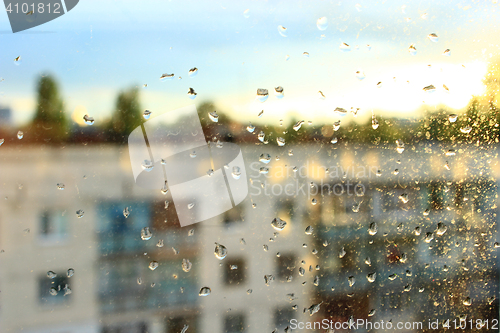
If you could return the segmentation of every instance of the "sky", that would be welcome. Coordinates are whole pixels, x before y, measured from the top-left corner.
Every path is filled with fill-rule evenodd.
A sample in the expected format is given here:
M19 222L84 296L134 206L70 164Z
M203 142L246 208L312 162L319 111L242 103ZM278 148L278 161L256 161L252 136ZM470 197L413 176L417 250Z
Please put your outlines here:
M83 125L82 116L87 113L98 122L103 122L110 117L119 91L136 86L141 90L141 108L151 110L153 117L188 105L209 101L215 104L218 111L243 122L262 123L278 123L279 119L301 118L305 120L327 122L336 120L335 108L359 108L358 118L371 117L372 113L403 117L415 117L422 108L436 108L443 105L459 111L466 107L472 96L482 94L484 90L482 83L489 62L499 58L500 4L497 0L465 1L165 1L98 1L86 0L58 19L23 32L12 33L6 12L0 13L0 106L11 107L16 125L27 122L32 116L36 106L36 82L43 75L52 74L58 81L66 110L78 124ZM269 89L269 98L263 103L256 99L257 88ZM328 23L326 30L318 29L317 20L325 16ZM174 80L162 82L159 77L164 73L175 74ZM275 97L274 88L278 86L284 87L284 98ZM190 78L187 71L195 66L199 69L196 76ZM186 93L192 87L198 94L193 101ZM431 84L436 88L434 92L424 92L423 88ZM439 39L434 43L427 36L434 32ZM279 25L286 27L286 38L280 34ZM350 51L343 51L340 46L343 42L350 46ZM414 43L417 53L410 55L409 48ZM361 81L356 75L357 70L366 76ZM21 55L21 63L16 66L14 59ZM442 55L446 49L450 50L450 56ZM264 113L261 118L256 117L262 109ZM326 97L320 100L318 91Z

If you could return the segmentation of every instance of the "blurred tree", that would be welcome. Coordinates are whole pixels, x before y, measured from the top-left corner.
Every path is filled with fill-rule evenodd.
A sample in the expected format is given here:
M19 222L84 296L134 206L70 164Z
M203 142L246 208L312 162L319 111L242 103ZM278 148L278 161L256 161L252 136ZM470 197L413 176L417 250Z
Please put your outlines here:
M142 114L139 103L139 92L137 88L131 88L127 90L120 92L117 98L115 110L107 129L108 131L108 137L110 141L121 143L126 143L129 135L134 129L142 123Z
M63 103L60 97L56 81L50 76L45 76L39 79L37 90L38 95L37 100L37 108L32 123L32 138L38 142L41 139L52 142L62 142L66 140L69 134L69 124L63 108Z

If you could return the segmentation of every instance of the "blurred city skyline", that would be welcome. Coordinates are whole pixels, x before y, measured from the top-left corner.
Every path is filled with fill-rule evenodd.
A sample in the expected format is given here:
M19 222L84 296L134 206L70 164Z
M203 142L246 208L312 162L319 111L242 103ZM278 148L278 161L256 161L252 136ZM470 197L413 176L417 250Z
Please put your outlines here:
M230 117L253 123L274 122L292 117L313 121L328 122L337 118L333 112L335 108L360 108L359 117L365 120L373 112L386 116L415 117L423 109L435 109L444 106L452 110L464 110L473 95L481 95L484 91L483 80L489 63L494 62L499 49L496 40L500 6L495 0L477 3L471 1L409 4L404 6L398 2L298 3L295 7L282 3L225 2L190 5L184 2L149 2L140 8L132 1L99 3L90 1L81 3L76 10L42 26L16 34L11 33L6 13L0 16L0 39L7 51L0 55L1 70L0 105L12 109L14 123L20 125L31 120L36 108L35 84L40 75L51 74L57 79L68 115L89 113L98 123L110 118L118 92L133 86L141 87L140 106L158 115L193 103L212 102ZM255 99L257 88L269 89L269 99L263 104ZM327 17L328 29L319 31L316 23L320 17ZM273 95L276 86L284 87L284 98L278 99ZM172 81L159 82L163 73L176 74ZM198 93L193 102L187 94L190 87ZM188 72L193 66L199 69L196 77L189 77ZM436 92L424 93L423 87L435 85ZM413 57L407 49L413 43L418 53ZM432 42L427 36L431 33L438 34L438 42ZM280 36L278 25L286 27L286 37ZM340 49L341 43L347 43L351 50L346 52ZM359 70L367 77L360 81L355 74ZM22 61L17 67L13 60L19 55ZM442 54L447 48L451 51L449 58ZM262 110L266 111L260 120L256 115ZM322 91L326 98L320 100L318 91Z

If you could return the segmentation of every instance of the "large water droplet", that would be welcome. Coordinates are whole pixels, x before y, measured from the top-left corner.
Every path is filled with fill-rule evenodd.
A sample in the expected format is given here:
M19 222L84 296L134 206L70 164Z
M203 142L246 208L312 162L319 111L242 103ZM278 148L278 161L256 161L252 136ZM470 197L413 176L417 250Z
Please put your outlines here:
M423 90L424 92L431 93L435 92L436 90L435 86L431 85L429 85L423 88Z
M149 172L152 170L153 170L154 164L153 165L152 161L148 160L144 160L144 161L141 166L144 171Z
M199 296L207 296L211 294L211 289L208 287L202 287L199 292Z
M271 158L270 154L261 154L259 158L259 161L266 164L270 163L271 159Z
M310 235L312 234L314 230L312 226L308 226L307 228L306 226L305 233L306 235Z
M285 139L281 137L279 137L276 139L277 141L278 146L284 146L285 144Z
M378 232L378 227L376 222L371 222L368 229L369 234L373 236L374 235Z
M18 131L17 136L18 139L21 140L23 138L24 134L22 131Z
M287 223L287 222L283 220L278 217L272 220L271 225L275 230L282 231L285 227Z
M349 287L351 287L355 284L356 280L354 276L350 276L349 275L348 280Z
M277 87L275 87L275 96L279 99L283 98L284 96L284 91L283 87L279 86Z
M326 30L328 26L328 19L326 17L322 17L318 19L316 23L317 24L317 28L322 31Z
M47 273L47 277L51 279L53 279L58 276L57 275L56 273L52 271L48 271Z
M93 125L94 123L95 122L93 117L91 117L87 114L85 114L83 118L83 119L85 123L85 124L89 125Z
M367 280L371 283L375 282L377 274L378 273L372 272L374 273L369 273L367 276Z
M77 218L82 218L84 216L84 212L83 210L79 210L77 211L76 212Z
M163 82L168 80L172 80L173 79L175 75L174 73L170 74L166 74L166 73L161 75L160 80Z
M151 232L149 227L144 227L141 231L141 239L143 240L147 240L151 239L152 235L152 232Z
M214 254L217 259L222 260L226 257L228 252L226 247L224 245L217 243L215 243L215 247Z
M472 131L472 127L469 125L467 125L461 128L460 127L460 131L464 134L467 134L471 132Z
M239 167L238 166L234 166L232 172L232 177L235 179L240 179L241 175L241 171Z
M246 129L249 133L253 133L255 130L255 126L250 123L251 124L247 125Z

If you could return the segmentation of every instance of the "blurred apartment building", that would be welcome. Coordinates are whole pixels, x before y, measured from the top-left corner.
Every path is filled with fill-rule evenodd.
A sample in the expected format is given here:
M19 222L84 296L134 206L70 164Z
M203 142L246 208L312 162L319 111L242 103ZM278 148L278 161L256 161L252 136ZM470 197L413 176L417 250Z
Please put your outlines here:
M362 318L399 321L439 319L468 313L492 318L498 315L498 300L490 299L498 294L498 264L496 249L499 165L492 148L482 152L473 147L456 147L454 152L442 145L418 146L403 152L359 145L348 149L339 145L317 150L309 146L283 147L246 145L242 148L247 167L250 196L241 204L219 217L180 229L171 195L135 187L126 146L105 145L57 148L4 144L1 148L0 164L2 169L0 223L0 318L1 332L84 332L133 333L180 332L188 325L187 332L259 332L285 329L292 318L307 321L329 318L336 321ZM224 245L229 252L222 261L214 256L215 242ZM271 222L277 216L288 223L282 231L272 229ZM148 226L153 234L150 240L141 240L141 230ZM205 297L198 296L201 287L209 287L212 293ZM269 165L259 162L262 153L272 156ZM189 260L193 267L186 273L182 266L183 259ZM320 303L320 311L312 315L308 308ZM367 230L374 221L377 232L372 235ZM450 312L443 311L445 304L455 304ZM366 276L376 272L375 282L370 282ZM469 296L473 303L469 307L462 303ZM58 275L49 279L47 271L52 271ZM123 213L125 207L130 211L127 219ZM70 268L75 272L70 278L67 273Z

